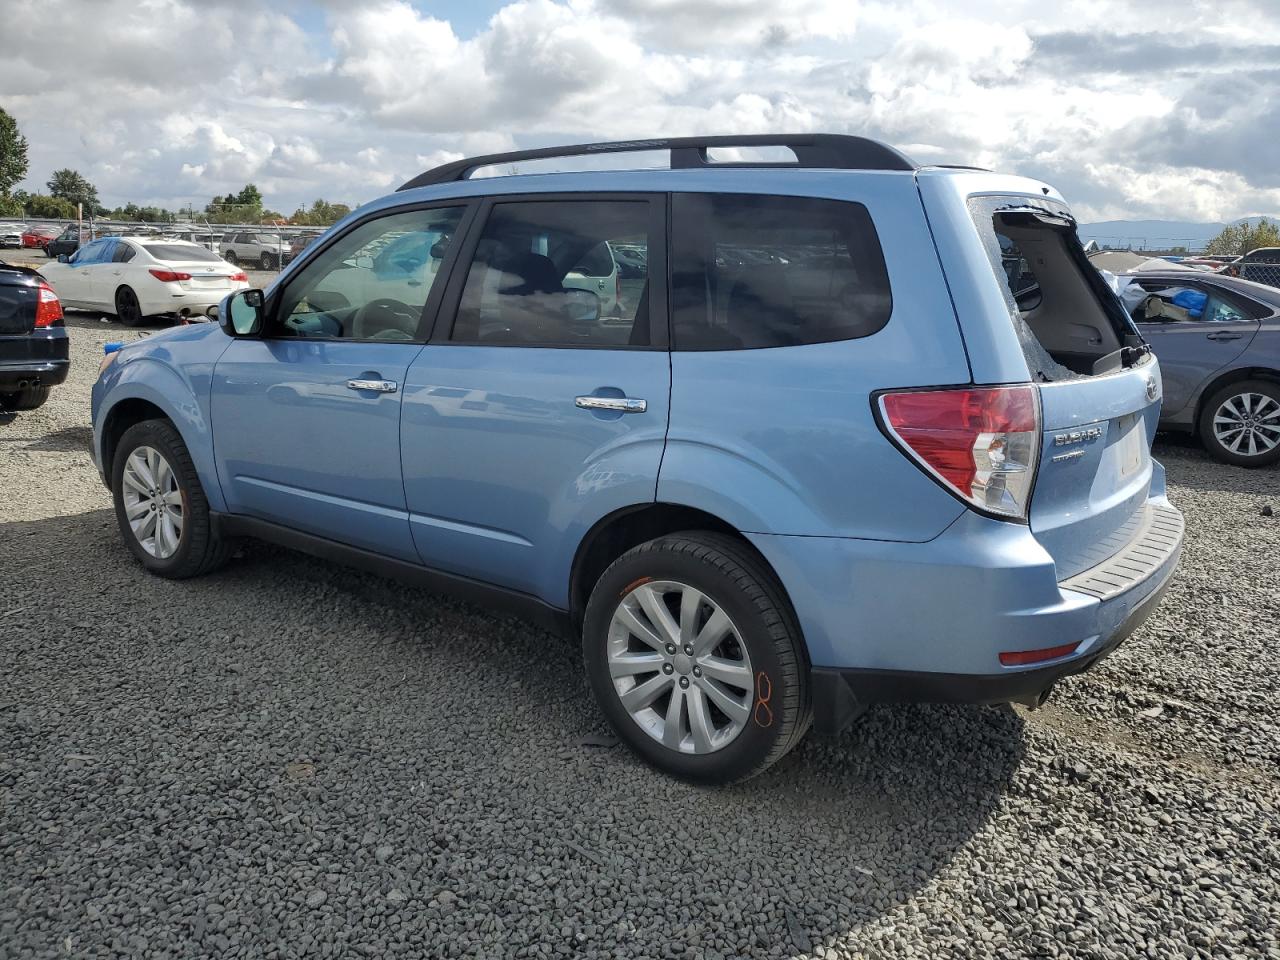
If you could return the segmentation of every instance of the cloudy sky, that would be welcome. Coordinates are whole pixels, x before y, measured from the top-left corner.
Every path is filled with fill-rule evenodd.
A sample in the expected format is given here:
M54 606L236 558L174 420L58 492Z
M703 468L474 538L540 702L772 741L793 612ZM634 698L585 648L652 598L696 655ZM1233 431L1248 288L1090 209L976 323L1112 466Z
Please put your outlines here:
M288 211L315 198L361 203L391 190L423 168L459 155L560 142L706 133L817 131L860 133L891 141L921 162L969 163L1041 177L1062 188L1081 219L1146 218L1213 220L1280 211L1280 3L1269 0L1087 0L942 0L914 3L848 0L347 0L0 0L0 105L16 116L31 145L27 190L41 189L51 170L69 165L90 177L108 206L129 201L177 207L256 182L272 208Z

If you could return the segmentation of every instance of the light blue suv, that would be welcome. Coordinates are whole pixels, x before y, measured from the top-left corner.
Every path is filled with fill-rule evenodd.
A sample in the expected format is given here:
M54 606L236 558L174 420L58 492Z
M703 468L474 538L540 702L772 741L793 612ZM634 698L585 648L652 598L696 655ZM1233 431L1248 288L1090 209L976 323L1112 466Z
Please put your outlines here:
M152 572L190 578L225 561L232 537L254 536L502 606L581 637L587 673L601 708L620 736L650 763L683 779L723 783L756 774L784 755L810 729L838 731L874 703L895 701L1040 702L1054 683L1104 657L1150 613L1177 565L1183 526L1149 450L1161 406L1159 366L1119 301L1087 263L1064 200L1046 184L969 169L919 167L888 146L856 137L812 135L637 141L483 156L430 170L333 227L265 291L240 291L222 303L220 323L173 328L110 354L93 393L94 452L130 551ZM562 156L669 150L671 168L471 177L479 168ZM601 293L576 282L611 247L635 251L634 266ZM785 155L783 160L718 159L723 148Z

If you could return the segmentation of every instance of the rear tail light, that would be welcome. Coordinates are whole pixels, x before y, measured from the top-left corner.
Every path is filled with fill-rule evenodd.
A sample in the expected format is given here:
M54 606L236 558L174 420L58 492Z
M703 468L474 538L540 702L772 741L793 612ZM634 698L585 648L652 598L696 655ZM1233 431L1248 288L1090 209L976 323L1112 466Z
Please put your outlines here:
M911 458L963 501L983 511L1002 517L1026 520L1038 457L1041 433L1038 395L1033 385L1007 387L945 389L919 392L891 392L880 395L879 403L885 429Z
M179 281L190 280L192 276L188 273L159 269L150 269L149 273L157 279L163 282L175 282Z
M248 278L246 272L240 271L241 272L236 272L229 275L228 279L234 282L239 281L243 281L247 282Z
M47 328L62 325L64 316L63 309L59 299L54 291L46 284L41 284L38 290L38 294L35 319L35 328Z

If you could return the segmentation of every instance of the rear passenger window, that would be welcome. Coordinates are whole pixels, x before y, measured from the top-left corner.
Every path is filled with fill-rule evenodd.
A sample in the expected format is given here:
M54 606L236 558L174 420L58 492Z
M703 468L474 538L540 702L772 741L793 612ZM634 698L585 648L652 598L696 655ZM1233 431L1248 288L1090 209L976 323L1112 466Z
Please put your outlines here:
M862 204L813 198L710 194L675 194L672 203L672 293L674 348L681 350L722 350L764 348L852 339L874 334L887 323L892 306L885 262L870 216Z
M650 342L649 328L647 256L651 224L657 207L644 200L574 200L495 203L484 227L467 274L451 339L469 343L590 347L647 346ZM614 243L639 252L634 260L642 265L622 280L613 252Z

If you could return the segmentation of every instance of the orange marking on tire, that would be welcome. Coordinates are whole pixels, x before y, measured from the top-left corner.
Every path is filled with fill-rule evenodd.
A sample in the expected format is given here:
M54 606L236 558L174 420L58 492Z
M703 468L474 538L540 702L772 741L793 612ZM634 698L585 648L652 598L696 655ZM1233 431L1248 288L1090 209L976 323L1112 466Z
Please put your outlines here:
M652 581L654 578L645 576L638 579L626 586L621 593L619 597L624 597L641 585Z
M758 726L766 728L772 725L774 718L770 704L772 689L771 679L762 671L757 674L756 683L757 702L753 714L753 719Z

